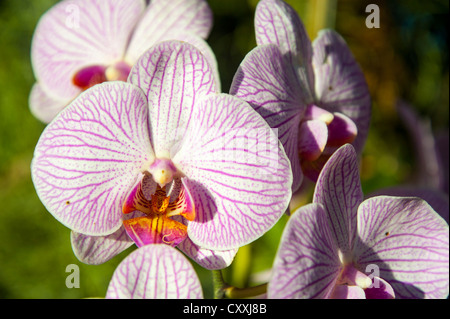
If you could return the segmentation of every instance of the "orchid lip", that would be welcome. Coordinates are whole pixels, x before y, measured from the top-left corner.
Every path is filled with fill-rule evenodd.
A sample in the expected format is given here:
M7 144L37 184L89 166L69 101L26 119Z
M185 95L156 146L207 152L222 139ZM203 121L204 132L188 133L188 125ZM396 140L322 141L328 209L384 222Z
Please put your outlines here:
M88 66L80 70L73 76L72 80L73 84L83 90L85 90L95 85L107 81L105 74L106 67L99 65L91 65L93 66Z
M147 199L144 193L143 184L144 180L141 180L131 191L124 204L122 210L124 214L139 211L147 215L145 216L124 220L123 224L127 233L130 237L139 247L145 245L153 243L163 243L175 246L182 242L187 236L187 226L180 222L172 219L170 217L179 215L190 221L194 220L195 216L195 210L192 198L188 190L182 185L174 195L166 193L166 189L157 184L155 192L150 195L152 199ZM182 183L179 178L171 183ZM171 197L177 196L175 200L171 201ZM143 178L150 178L145 176Z

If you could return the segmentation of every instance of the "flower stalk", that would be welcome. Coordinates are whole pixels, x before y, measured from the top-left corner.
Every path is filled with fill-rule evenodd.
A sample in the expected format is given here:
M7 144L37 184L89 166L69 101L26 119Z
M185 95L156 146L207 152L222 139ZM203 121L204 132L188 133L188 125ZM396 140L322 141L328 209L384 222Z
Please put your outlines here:
M240 288L232 286L225 282L221 270L212 270L213 281L214 293L214 299L239 299L255 297L266 293L267 289L267 283L262 284L252 287Z

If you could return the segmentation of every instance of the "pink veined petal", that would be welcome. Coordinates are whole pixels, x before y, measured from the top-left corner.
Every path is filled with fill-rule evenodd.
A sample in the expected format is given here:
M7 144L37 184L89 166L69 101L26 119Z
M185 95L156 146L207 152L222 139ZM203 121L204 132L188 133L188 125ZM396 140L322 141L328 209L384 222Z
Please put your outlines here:
M268 286L268 298L283 299L287 298L292 299L328 298L332 292L342 268L326 214L322 205L316 204L310 204L300 208L292 214L284 230L272 270L272 277Z
M293 72L292 68L283 57L278 47L272 44L268 44L259 46L252 50L244 59L234 77L230 90L230 94L234 95L248 102L267 122L269 126L278 130L279 138L289 158L292 168L294 180L292 188L294 192L300 187L303 177L298 156L298 127L302 116L306 106L303 101L301 86Z
M179 142L183 139L187 127L191 120L193 111L197 107L198 99L216 90L214 76L208 61L197 48L189 44L174 40L159 43L146 52L139 60L132 69L128 81L140 87L146 95L149 105L149 115L151 126L151 138L157 158L171 158Z
M395 292L396 298L447 298L449 291L449 228L447 223L424 201L418 198L410 197L399 197L380 196L366 199L358 209L358 239L354 248L354 254L356 261L362 269L370 265L376 265L380 271L378 276L389 282Z
M152 244L140 248L134 251L121 262L115 271L110 282L106 295L106 299L199 299L203 298L203 294L200 281L194 269L186 257L176 249L164 244Z
M331 294L330 299L366 299L365 290L357 286L337 285L334 290L332 296Z
M71 238L72 248L75 255L81 262L92 265L98 265L104 263L114 257L134 244L125 231L123 227L110 235L104 236L89 236L71 231Z
M45 92L56 99L68 100L73 98L82 91L72 83L73 76L81 68L92 65L108 65L114 63L123 58L130 34L144 9L144 2L140 0L96 0L92 1L84 0L80 1L66 0L57 4L42 16L36 28L32 42L32 49L31 53L33 68L36 77Z
M71 102L71 99L67 100L61 100L53 98L43 91L42 87L39 83L35 83L32 88L29 99L30 111L36 118L45 123L50 123L53 118L66 106Z
M167 35L173 35L191 33L200 37L206 39L211 30L213 21L213 14L206 0L151 0L150 3L138 24L129 45L127 53L127 58L132 62L136 61L146 50L155 44L166 40L177 39Z
M283 55L286 55L292 68L296 70L303 84L308 88L307 93L308 93L307 100L309 103L314 97L313 93L314 83L314 73L312 67L312 60L313 56L312 45L305 28L296 11L282 0L263 0L258 3L255 13L255 26L256 40L258 45L268 44L270 43L278 45Z
M363 200L363 195L360 182L359 170L356 152L352 145L346 144L335 151L323 168L317 181L314 194L313 202L322 204L326 209L331 225L333 235L339 248L344 255L352 249L354 238L356 234L357 219L357 210L359 205Z
M197 48L208 62L212 73L213 72L215 83L215 87L217 92L221 92L221 82L217 62L215 55L208 43L199 36L191 32L179 30L171 32L164 35L166 41L171 40L177 40L182 42L186 42L192 45Z
M177 247L198 264L204 268L211 270L216 270L225 268L231 265L236 254L239 249L223 250L211 250L202 248L196 245L188 238L187 238L177 246Z
M299 129L298 148L299 155L301 159L309 161L313 161L317 159L322 153L327 143L328 136L328 132L327 125L323 121L319 120L307 120L309 121L302 122Z
M450 208L449 201L449 195L440 190L428 187L424 187L409 185L403 185L401 186L396 186L378 190L366 197L368 198L383 195L389 196L412 197L417 197L421 198L427 202L448 224L449 222L449 212Z
M319 106L333 113L338 112L342 113L347 116L356 124L358 135L353 143L357 152L360 153L367 137L369 126L371 110L371 101L367 83L363 73L344 40L339 34L332 30L319 31L318 37L313 41L313 65L315 76L315 91L319 104Z
M123 82L105 82L86 91L67 107L46 127L37 144L32 163L32 177L38 196L51 214L66 226L75 231L87 235L102 236L111 234L122 225L122 205L129 190L139 175L143 163L153 160L154 156L149 138L148 109L145 96L140 89L133 85Z
M199 103L194 111L193 118L184 138L180 150L173 159L174 164L186 175L186 186L194 199L196 214L196 219L188 224L188 235L193 242L201 247L216 250L227 250L242 246L258 238L274 225L286 210L291 196L292 173L289 162L275 133L267 124L248 104L234 96L223 94L212 94Z
M381 278L375 276L373 279L373 283L371 287L367 288L364 290L366 298L367 299L395 299L395 293L392 287L388 282Z

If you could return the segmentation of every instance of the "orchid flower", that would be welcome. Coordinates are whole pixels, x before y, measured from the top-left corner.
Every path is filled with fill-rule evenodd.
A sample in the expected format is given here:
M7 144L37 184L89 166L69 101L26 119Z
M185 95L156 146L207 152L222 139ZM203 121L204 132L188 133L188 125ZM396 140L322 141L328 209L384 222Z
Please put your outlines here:
M260 113L270 126L279 130L279 137L291 162L294 177L293 190L298 190L305 174L311 180L316 181L321 168L332 153L340 146L346 143L352 143L358 152L362 150L368 132L370 116L370 96L364 76L343 38L333 30L324 30L319 33L318 38L311 43L301 20L293 8L281 0L261 0L257 6L255 16L255 28L257 45L244 59L235 75L229 93L247 101Z
M152 0L148 6L141 0L62 0L42 16L37 25L32 42L31 56L33 70L37 81L32 88L29 100L31 112L41 121L48 123L77 96L86 89L101 82L116 80L126 81L132 66L145 51L157 42L170 39L182 40L194 44L208 56L212 65L215 61L211 50L203 39L207 37L212 27L212 12L205 0Z
M415 197L401 197L379 196L364 200L359 178L357 155L352 145L346 144L337 150L325 165L319 176L314 193L313 203L302 207L293 213L284 231L274 263L273 274L268 286L268 298L394 298L447 298L449 291L449 226L423 199Z
M182 41L167 41L155 45L144 54L132 68L128 82L107 82L97 85L82 93L47 126L37 144L32 164L32 178L40 199L51 214L74 232L72 239L76 255L88 259L93 263L104 262L130 245L129 237L139 246L155 243L163 243L178 247L202 266L211 269L223 268L230 264L238 248L260 237L276 223L288 206L291 196L292 174L289 161L277 136L260 115L245 102L234 96L218 93L215 78L207 60L195 46Z
M123 260L116 269L109 284L106 295L106 299L199 299L203 298L202 288L198 277L194 269L187 259L177 250L167 245L159 245L158 244L145 246L134 251Z

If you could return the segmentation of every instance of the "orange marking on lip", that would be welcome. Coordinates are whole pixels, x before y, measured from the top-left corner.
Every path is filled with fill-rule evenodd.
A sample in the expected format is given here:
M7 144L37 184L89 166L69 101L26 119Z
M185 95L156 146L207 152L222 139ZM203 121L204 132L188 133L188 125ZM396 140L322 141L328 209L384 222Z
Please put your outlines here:
M125 220L123 222L125 229L130 237L139 247L151 243L164 243L175 246L187 237L187 226L170 218L171 216L180 215L191 221L195 219L195 211L192 197L186 188L182 187L176 200L170 203L170 196L167 196L165 189L157 185L155 193L151 195L151 201L145 197L142 187L142 181L134 187L128 196L121 211L125 214L135 211L140 211L146 214L146 216Z

